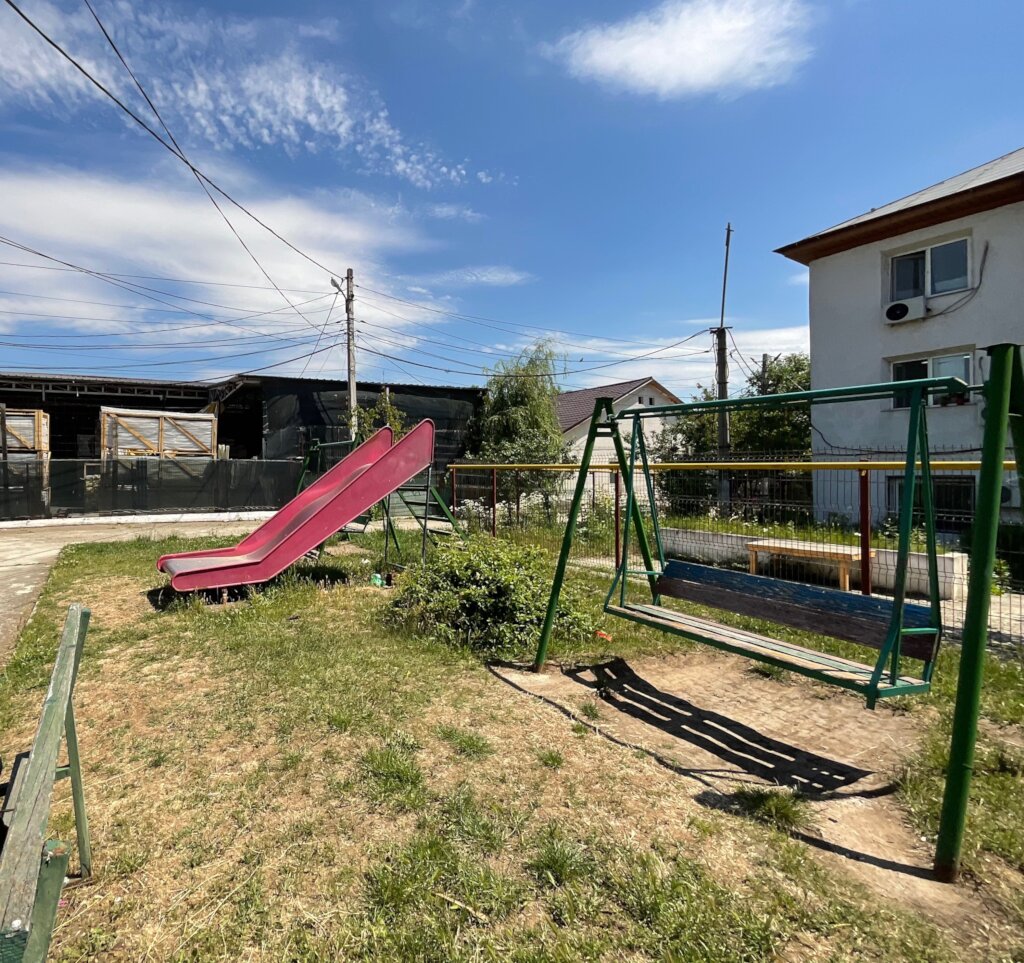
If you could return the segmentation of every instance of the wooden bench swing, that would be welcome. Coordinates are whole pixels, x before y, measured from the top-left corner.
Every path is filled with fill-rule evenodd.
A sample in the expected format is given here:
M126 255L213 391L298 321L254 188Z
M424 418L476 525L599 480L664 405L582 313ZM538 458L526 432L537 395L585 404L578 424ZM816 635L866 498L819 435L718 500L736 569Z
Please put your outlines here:
M626 489L621 557L604 606L606 613L863 694L870 709L879 699L928 692L942 633L935 516L926 419L929 398L967 394L969 385L957 378L931 378L893 383L806 391L749 398L657 406L614 413L610 399L599 399L595 406L577 484L577 497L585 483L596 437L612 437ZM650 417L676 417L743 408L881 401L897 397L908 404L908 432L900 508L895 586L892 598L878 598L678 560L666 561L659 527L654 486L642 424ZM876 659L862 663L674 609L662 604L662 598L672 598L831 637L877 650ZM928 604L913 603L906 600L907 568L917 493L925 532L928 573ZM550 607L534 667L542 668L579 508L579 496L571 508ZM638 577L647 579L651 596L644 602L631 601L627 588ZM629 569L631 531L635 534L644 569ZM620 421L631 424L628 456L619 428ZM920 666L911 674L902 669L904 659L915 660Z

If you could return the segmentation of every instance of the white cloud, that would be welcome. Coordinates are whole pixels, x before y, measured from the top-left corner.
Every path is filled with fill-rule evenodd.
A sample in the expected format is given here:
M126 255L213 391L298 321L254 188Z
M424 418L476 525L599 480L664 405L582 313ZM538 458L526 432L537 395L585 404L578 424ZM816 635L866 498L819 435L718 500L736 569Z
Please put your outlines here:
M483 220L485 216L466 205L451 203L439 203L426 207L427 216L440 220L459 220L471 223L477 223Z
M533 275L508 266L496 265L485 265L458 268L427 275L420 275L406 279L419 287L442 287L494 286L499 287L520 285L535 280Z
M805 287L809 285L809 271L804 270L793 273L789 276L786 283L789 285L799 287Z
M242 250L202 193L184 183L177 189L159 176L140 182L58 168L0 169L0 232L41 251L96 270L209 281L185 286L163 281L140 281L156 289L214 304L180 303L179 311L78 273L37 269L53 264L3 245L0 260L21 262L25 267L0 266L0 287L19 294L0 297L0 329L28 336L62 334L53 345L76 343L64 335L130 334L131 342L153 346L153 351L66 352L56 347L44 352L5 348L4 366L26 365L38 370L105 370L111 365L172 360L176 357L223 357L224 362L118 370L123 374L211 378L301 355L311 350L334 296L325 272L299 257L229 206L225 209L269 273L295 303L324 294L333 295L299 308L308 321L289 308ZM391 257L417 252L430 244L412 218L354 191L320 192L310 197L291 195L250 183L246 204L307 253L339 273L355 264L358 284L387 292L387 264ZM340 344L314 358L307 372L343 370L344 347ZM357 297L360 319L387 325L393 331L407 325ZM332 345L343 329L337 325L344 316L338 301L322 346ZM251 338L280 338L280 343L261 341L270 352L251 356ZM414 321L427 313L403 306L400 313ZM279 373L299 373L303 360L274 370ZM173 352L158 349L162 341L185 342ZM255 288L221 287L217 282L251 285ZM255 312L270 312L264 318L242 319ZM102 304L74 304L75 298Z
M599 81L611 87L665 99L710 94L734 94L786 83L812 53L806 37L810 24L810 12L804 0L666 0L660 6L625 20L590 26L566 36L545 48L548 54L565 62L570 73L579 78Z
M464 163L447 161L435 147L410 141L392 122L382 98L338 62L317 59L324 41L336 41L343 30L337 21L328 19L307 23L280 17L251 18L213 17L200 11L178 13L172 8L120 2L107 18L115 39L172 127L191 146L204 145L226 150L276 147L291 153L332 151L365 171L396 176L422 188L463 183L469 176ZM97 103L102 95L4 6L0 11L0 32L4 39L4 85L0 86L0 105L29 106L64 117ZM68 0L40 0L31 6L31 16L103 83L131 105L139 106L140 99L86 10ZM103 102L113 117L117 108Z

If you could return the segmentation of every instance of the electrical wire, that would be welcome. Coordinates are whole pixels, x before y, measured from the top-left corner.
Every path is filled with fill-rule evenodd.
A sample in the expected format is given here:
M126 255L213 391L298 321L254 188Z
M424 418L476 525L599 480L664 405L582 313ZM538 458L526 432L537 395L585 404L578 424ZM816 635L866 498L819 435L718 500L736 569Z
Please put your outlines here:
M28 292L6 291L0 289L0 296L24 298L36 300L48 300L76 304L109 307L125 310L142 311L156 313L181 314L182 308L155 308L145 305L134 305L97 301L79 298L71 298ZM332 294L326 293L298 302L298 306L306 305L330 298ZM282 307L256 312L263 315L282 314L287 313L288 309ZM255 312L255 308L244 308L230 305L227 309L242 312ZM326 307L312 310L308 313L314 313L330 310Z
M22 251L65 266L152 301L171 307L176 307L173 303L148 293L146 287L112 278L101 273L58 258L0 235L0 243L10 246ZM179 309L183 315L201 319L215 323L224 324L254 333L262 333L248 328L238 323L246 318L228 320L197 312L193 310ZM267 335L283 341L289 340L272 334Z
M276 290L269 286L171 277L165 276L147 275L105 272L110 277L133 279L165 281L174 283L199 285L209 287L227 287L252 290L269 291ZM0 266L6 266L58 272L70 272L72 269L48 265L36 265L0 260ZM289 293L310 295L318 292L304 289L282 288Z
M484 327L499 325L538 332L542 337L553 333L581 337L593 337L590 333L568 331L564 330L554 331L538 326L500 320L483 316L466 314L449 311L419 302L413 301L356 284L358 289L433 313L456 319L479 324ZM642 346L648 346L653 343L612 337L602 337L601 340L612 342ZM510 333L499 327L493 329Z
M326 266L294 245L254 214L187 159L179 150L166 140L94 76L29 17L24 12L13 0L3 0L31 29L66 60L94 86L117 106L138 125L226 200L245 214L297 254L329 274L341 273Z
M407 346L412 347L420 343L427 343L442 346L456 352L482 355L497 360L510 360L518 357L519 353L502 352L491 350L460 347L438 339L433 339L418 334L408 336L414 339L414 343ZM709 349L703 349L672 356L663 360L675 360L709 353ZM394 332L389 328L361 319L357 322L362 326L370 327L396 335L401 332ZM618 358L622 359L624 363L633 360L633 356L619 355ZM611 360L602 358L592 358L586 360L593 362Z
M319 347L322 338L330 321L330 318L341 290L335 292L334 298L332 302L331 307L316 340L315 348ZM302 370L301 374L304 374L308 367L309 362L313 355L307 358Z
M299 311L258 259L221 207L187 156L142 84L126 60L97 14L89 0L83 0L108 43L122 64L182 159L189 167L197 182L244 251L289 307L308 325L315 329L315 325Z

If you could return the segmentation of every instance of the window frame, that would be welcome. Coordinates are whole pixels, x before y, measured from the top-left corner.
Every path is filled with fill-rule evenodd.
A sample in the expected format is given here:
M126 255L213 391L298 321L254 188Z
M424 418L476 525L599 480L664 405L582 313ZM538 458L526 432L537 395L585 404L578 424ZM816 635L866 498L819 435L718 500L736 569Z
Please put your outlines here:
M902 258L924 253L924 288L922 294L912 296L930 299L939 298L972 290L972 278L973 272L971 235L965 234L951 237L928 244L916 245L906 250L887 254L888 283L887 288L887 303L910 300L910 298L896 298L894 289L895 275L892 262ZM966 284L962 287L936 293L932 292L932 250L961 241L966 244Z
M965 381L970 385L973 379L975 363L975 350L971 349L955 350L888 360L891 381L895 384L901 383L895 378L895 369L897 365L903 365L924 362L928 368L925 377L935 377L933 368L934 362L940 359L956 358L966 360L967 366ZM902 403L898 397L894 396L891 403L891 410L907 410L910 406L908 401ZM927 400L930 406L944 407L943 398L933 395Z

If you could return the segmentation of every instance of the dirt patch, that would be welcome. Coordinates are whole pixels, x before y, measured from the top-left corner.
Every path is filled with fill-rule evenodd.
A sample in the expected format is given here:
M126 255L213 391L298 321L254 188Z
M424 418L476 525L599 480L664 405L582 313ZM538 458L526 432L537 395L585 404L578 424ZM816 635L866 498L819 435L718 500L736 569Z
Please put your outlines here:
M630 661L614 660L594 666L551 668L544 674L508 667L495 668L495 674L515 687L540 698L550 713L589 727L622 748L643 752L664 768L689 781L693 798L712 810L728 808L731 793L744 784L788 786L809 797L813 828L792 835L815 848L829 864L861 881L883 897L928 918L956 941L988 956L994 946L1005 946L1012 937L981 896L966 885L949 886L930 879L932 848L911 830L894 798L893 772L917 745L925 716L881 708L868 712L858 698L804 682L763 678L752 671L748 662L699 651L671 657Z

